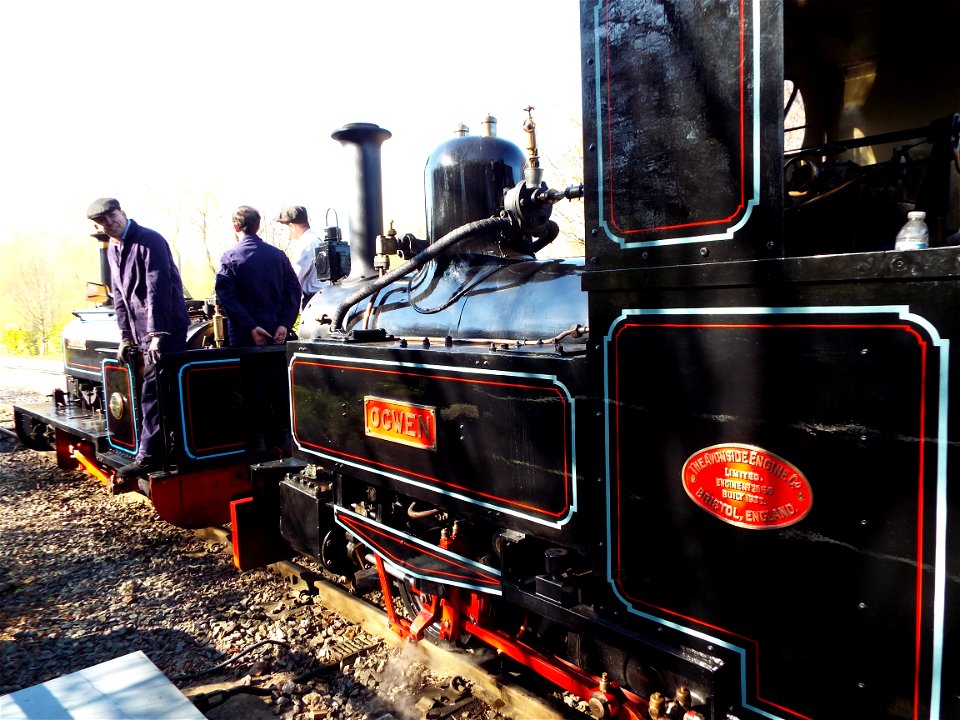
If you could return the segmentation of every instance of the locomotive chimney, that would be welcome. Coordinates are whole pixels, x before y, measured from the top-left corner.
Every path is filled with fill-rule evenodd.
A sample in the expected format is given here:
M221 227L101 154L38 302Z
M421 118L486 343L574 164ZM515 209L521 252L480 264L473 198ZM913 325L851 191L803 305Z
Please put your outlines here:
M383 230L381 144L393 134L373 123L349 123L332 133L332 138L340 142L354 164L355 191L352 199L353 207L349 214L349 241L353 274L358 277L370 277L377 274L373 262L376 251L376 238Z
M96 232L90 235L99 242L99 250L100 272L101 283L111 288L111 273L107 254L109 243L109 237L104 233Z

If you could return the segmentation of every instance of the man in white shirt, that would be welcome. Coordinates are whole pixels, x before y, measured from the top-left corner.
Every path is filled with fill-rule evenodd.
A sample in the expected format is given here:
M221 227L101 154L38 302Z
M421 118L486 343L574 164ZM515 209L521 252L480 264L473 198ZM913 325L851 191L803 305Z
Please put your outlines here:
M310 226L306 209L302 206L291 206L283 209L275 221L288 226L292 244L291 253L292 262L298 276L302 291L301 308L305 307L311 298L319 291L321 286L317 276L315 258L321 239Z

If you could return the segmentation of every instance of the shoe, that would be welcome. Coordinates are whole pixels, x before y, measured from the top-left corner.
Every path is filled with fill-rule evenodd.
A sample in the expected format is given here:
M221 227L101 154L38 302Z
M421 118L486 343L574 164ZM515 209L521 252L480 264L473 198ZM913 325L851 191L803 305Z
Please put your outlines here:
M160 465L150 460L140 459L122 467L117 471L117 475L122 478L146 475L150 473L155 472L160 469Z

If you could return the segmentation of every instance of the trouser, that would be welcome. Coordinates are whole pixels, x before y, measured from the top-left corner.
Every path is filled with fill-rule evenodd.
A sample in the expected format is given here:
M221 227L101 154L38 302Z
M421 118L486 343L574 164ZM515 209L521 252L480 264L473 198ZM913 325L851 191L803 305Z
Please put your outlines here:
M144 363L140 388L140 409L141 427L139 448L136 459L143 462L163 460L163 452L162 421L160 409L158 381L158 365ZM182 334L163 336L160 343L160 353L179 352L186 349L185 330Z

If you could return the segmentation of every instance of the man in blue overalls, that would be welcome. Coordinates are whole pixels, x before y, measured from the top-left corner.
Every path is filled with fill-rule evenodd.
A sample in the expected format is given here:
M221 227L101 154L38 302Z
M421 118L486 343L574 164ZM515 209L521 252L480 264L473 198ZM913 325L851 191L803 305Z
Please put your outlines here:
M288 257L279 249L265 242L257 235L261 221L260 212L249 206L241 206L234 212L233 223L237 244L223 253L215 280L215 291L221 307L228 320L229 343L234 347L283 344L296 321L300 309L301 285Z
M141 352L144 364L140 385L140 406L141 426L139 447L134 461L118 470L119 477L144 475L162 468L163 456L163 443L157 383L157 365L161 352L176 352L186 349L186 332L189 322L180 275L167 242L159 233L141 226L127 218L118 201L112 198L99 198L88 207L87 214L97 230L112 238L108 252L115 312L121 335L117 359L123 362Z

